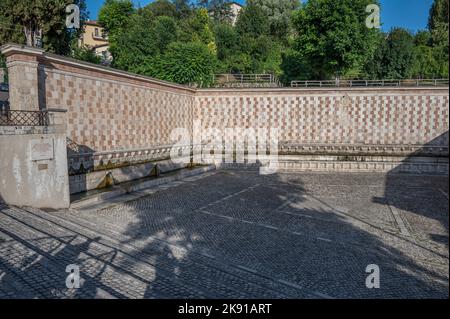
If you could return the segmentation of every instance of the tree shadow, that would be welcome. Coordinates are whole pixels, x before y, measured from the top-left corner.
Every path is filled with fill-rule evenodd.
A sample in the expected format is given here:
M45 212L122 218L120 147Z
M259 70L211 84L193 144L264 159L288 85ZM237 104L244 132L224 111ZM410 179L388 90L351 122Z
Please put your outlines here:
M124 242L140 248L140 252L152 256L157 274L143 297L150 297L156 294L155 287L167 285L167 280L185 283L196 289L195 297L224 298L268 298L272 297L295 298L331 296L341 298L441 298L448 296L448 275L419 263L412 254L400 249L404 245L412 247L429 259L439 258L434 252L417 246L412 242L406 242L394 233L389 233L379 229L372 233L364 227L355 225L354 216L347 215L310 194L299 179L290 181L290 175L261 176L256 173L234 173L234 178L226 178L231 172L223 172L221 177L214 177L193 185L181 185L170 192L162 192L134 202L126 203L107 213L128 218L133 221L117 231L127 238ZM370 290L365 285L366 267L373 263L378 264L382 270L384 289ZM220 273L209 274L211 267L232 274L237 278L246 278L253 286L266 287L256 292L241 283L221 279ZM297 289L288 290L286 286L277 284L280 280L296 285ZM175 292L171 296L177 298L188 298L193 296ZM391 243L382 236L388 236Z
M127 298L123 294L103 283L102 278L107 268L111 266L111 262L115 259L117 251L113 250L106 252L98 253L95 248L101 237L89 238L73 232L69 235L55 235L51 233L52 228L61 226L51 223L40 216L28 211L26 218L14 208L4 205L0 211L2 221L0 229L2 253L0 255L0 269L2 273L0 280L1 286L10 288L7 295L3 296L0 288L0 298L30 299L39 298L78 298L87 299L98 298L99 291L111 298ZM80 289L67 285L68 269L69 264L77 267L80 271Z
M448 131L423 146L420 150L410 156L397 167L389 172L386 176L385 189L385 193L383 197L375 197L373 202L386 202L399 212L406 223L410 231L420 238L427 241L431 241L439 245L445 245L448 252L448 238L449 221L447 212L449 207L448 196L449 191L448 172L448 149L449 135ZM430 165L425 162L423 163L417 161L418 156L424 159L430 158L434 160L433 167L439 165L438 172L430 170ZM405 174L405 171L410 170L413 164L420 173L416 175L411 174ZM440 170L441 174L432 178L428 174L438 174Z
M382 214L375 211L372 224L354 212L349 213L326 200L321 194L334 195L326 187L343 177L324 174L279 174L263 176L256 171L220 171L208 177L193 177L170 187L162 187L145 197L95 212L78 212L68 215L63 212L47 213L29 210L1 209L0 235L7 242L0 242L0 252L5 252L5 245L12 245L7 254L0 255L0 267L12 277L0 279L2 284L16 280L26 287L13 297L35 298L95 298L100 296L107 298L308 298L448 298L448 258L377 223ZM79 290L68 290L64 287L67 274L64 268L69 264L79 264L83 283ZM368 264L377 264L381 270L381 289L368 289L365 284L368 275L365 271ZM359 200L349 192L343 200L350 206ZM366 177L354 175L349 182L362 182ZM63 224L58 218L67 219L71 224ZM144 288L135 292L137 283ZM346 194L345 184L341 193Z

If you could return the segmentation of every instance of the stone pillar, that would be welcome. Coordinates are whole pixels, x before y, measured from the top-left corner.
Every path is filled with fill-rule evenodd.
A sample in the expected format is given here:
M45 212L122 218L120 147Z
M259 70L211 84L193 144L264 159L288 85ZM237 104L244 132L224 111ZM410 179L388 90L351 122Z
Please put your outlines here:
M1 53L5 55L7 59L6 65L7 64L9 79L9 94L10 110L21 110L36 111L40 109L39 74L38 75L39 63L39 57L45 52L42 49L11 44L6 44L0 48Z
M5 70L2 68L0 68L0 83L6 82L5 81Z

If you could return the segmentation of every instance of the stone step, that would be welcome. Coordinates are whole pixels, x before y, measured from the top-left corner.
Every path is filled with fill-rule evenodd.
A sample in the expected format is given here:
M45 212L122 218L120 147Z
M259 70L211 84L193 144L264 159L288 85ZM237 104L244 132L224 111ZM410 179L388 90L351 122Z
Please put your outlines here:
M308 172L312 171L323 172L331 171L332 172L354 172L395 173L421 174L438 175L448 175L449 171L449 159L444 157L397 157L375 156L358 156L350 157L346 156L342 157L338 156L312 155L302 156L304 155L280 155L278 158L278 172ZM250 164L224 163L217 166L223 169L258 169L262 164Z
M341 161L343 160L306 160L306 161L291 159L280 159L279 164L279 171L322 171L345 172L372 172L394 174L398 173L419 174L442 175L448 175L449 171L449 165L448 158L424 158L410 158L402 160L397 160L394 158L387 160L371 160L373 159Z
M208 166L197 167L190 169L184 169L160 175L159 177L154 177L136 180L124 183L100 190L91 191L73 196L70 208L75 209L84 209L96 206L106 202L113 203L115 198L121 197L120 201L126 200L123 196L128 196L132 199L137 198L141 196L145 196L145 190L154 187L176 181L208 172L217 169L213 164Z

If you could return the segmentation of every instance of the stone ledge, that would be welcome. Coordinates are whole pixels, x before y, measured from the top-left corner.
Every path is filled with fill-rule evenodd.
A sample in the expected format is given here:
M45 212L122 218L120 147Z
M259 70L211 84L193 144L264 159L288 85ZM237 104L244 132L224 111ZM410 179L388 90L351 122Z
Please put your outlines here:
M324 161L305 161L301 162L291 161L280 161L277 172L283 173L288 172L346 172L353 173L357 172L366 173L404 174L433 175L438 175L449 176L449 163L404 163L400 162L396 163L370 162L346 162ZM221 164L216 166L219 168L225 170L258 170L261 166L258 164L234 164Z
M61 134L66 132L65 125L52 125L50 126L0 126L0 135L33 135L37 134L41 135L50 134Z

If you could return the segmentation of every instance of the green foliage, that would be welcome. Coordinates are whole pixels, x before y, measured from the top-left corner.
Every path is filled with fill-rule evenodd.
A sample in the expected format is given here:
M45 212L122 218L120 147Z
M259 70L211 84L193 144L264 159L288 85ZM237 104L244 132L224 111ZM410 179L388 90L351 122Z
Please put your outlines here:
M238 17L236 24L236 29L239 34L248 34L255 37L262 35L269 34L270 27L268 18L262 8L258 6L249 4L249 5L242 9L242 10Z
M174 0L173 2L175 6L175 8L179 18L181 19L185 19L191 16L191 15L193 11L189 0Z
M410 72L412 78L421 78L430 79L435 77L439 72L439 66L437 62L433 53L433 48L426 45L419 45L414 48L414 55L411 67Z
M181 43L177 42L171 44L165 54L159 56L149 63L137 69L139 73L155 77L160 79L183 84L195 84L202 87L212 84L214 71L217 63L215 57L205 44L198 43Z
M250 4L242 10L238 17L234 34L236 44L233 48L234 55L229 55L224 59L219 54L219 59L223 59L227 71L233 73L268 73L281 75L281 52L285 48L279 39L271 35L269 19L262 7L254 4ZM221 43L218 43L218 51L222 52Z
M104 4L101 8L99 12L98 19L99 22L105 29L109 34L110 37L115 35L119 33L130 24L130 18L134 11L133 4L131 0L106 0Z
M365 24L368 13L364 10L368 4L379 4L373 0L309 0L299 7L299 0L249 0L237 19L236 27L230 24L228 1L216 0L200 0L197 7L192 7L189 0L157 0L142 8L134 9L131 0L107 0L100 13L100 21L108 29L114 67L174 82L204 86L210 86L214 73L269 73L277 75L287 84L292 80L347 78L367 78L448 77L448 17L445 13L449 0L436 0L430 12L429 31L421 31L414 35L405 30L397 28L386 34L377 29L368 29Z
M434 0L434 1L430 10L428 25L429 29L432 31L439 28L441 25L446 23L448 26L449 20L449 0Z
M155 45L159 48L160 52L164 52L170 43L175 42L178 36L178 27L175 19L168 16L161 16L156 18L153 25L153 31L155 38Z
M431 39L433 50L433 55L436 60L440 70L439 70L438 74L442 77L448 77L449 57L449 19L448 15L449 5L449 0L435 0L430 11L429 23L428 26L431 33Z
M281 68L283 72L280 79L285 85L289 85L291 81L296 80L309 80L314 79L312 70L308 64L305 61L301 54L297 51L289 48L286 52L282 53L282 57Z
M85 0L37 0L33 1L25 0L2 0L0 3L0 45L9 42L13 42L21 44L26 44L25 27L32 31L42 30L42 38L43 48L49 51L60 54L66 55L70 54L70 43L79 36L81 30L68 30L65 23L66 17L66 6L73 3L77 4L80 8L80 19L85 20L87 16Z
M415 55L414 38L407 30L400 28L395 28L385 37L380 38L377 49L372 59L368 64L367 71L369 78L378 79L399 79L408 78L413 70L411 70Z
M171 2L167 0L156 0L148 5L147 7L153 14L156 17L162 16L173 17L173 18L178 17L178 14L176 6Z
M297 32L294 48L311 68L313 77L317 79L330 79L344 74L362 63L367 57L372 55L375 49L378 30L366 28L365 22L367 15L365 9L368 4L373 4L374 0L340 0L338 6L335 0L309 0L293 17L294 26Z
M82 47L78 47L76 44L72 52L71 57L72 57L79 60L97 64L100 64L102 61L101 57L97 56L94 49L93 51L93 49L86 46Z
M414 44L417 46L427 46L431 44L431 34L429 31L423 30L418 32L417 32L415 36L414 37Z
M216 24L214 31L215 36L215 40L217 47L217 56L219 60L224 60L229 58L233 56L239 48L239 42L238 35L235 28L228 24Z
M130 24L127 28L126 32L121 32L111 39L110 47L110 51L113 57L113 66L128 71L132 71L141 64L145 63L147 59L160 53L160 50L157 45L151 25L144 17L136 14L130 18L132 22Z
M385 67L385 74L382 78L395 79L407 78L410 73L410 68L414 58L414 38L408 31L401 28L395 28L390 33L387 40L387 50L385 54L385 60L387 63Z
M299 0L279 0L275 1L271 0L247 0L247 6L255 6L261 9L268 20L269 24L270 34L275 37L280 39L284 39L290 34L292 25L291 24L291 16L294 11L299 8L300 4Z
M212 22L210 18L206 9L198 9L189 19L181 21L181 33L180 37L183 42L200 42L215 48L215 37L213 31Z
M253 73L252 66L252 60L250 56L246 53L241 52L237 52L223 60L221 60L218 69L218 73L228 73L232 74L249 73Z
M216 22L223 23L230 23L232 19L232 13L229 1L223 0L201 0L197 2L199 6L206 9L210 12L212 17Z

